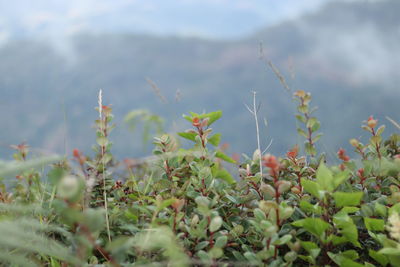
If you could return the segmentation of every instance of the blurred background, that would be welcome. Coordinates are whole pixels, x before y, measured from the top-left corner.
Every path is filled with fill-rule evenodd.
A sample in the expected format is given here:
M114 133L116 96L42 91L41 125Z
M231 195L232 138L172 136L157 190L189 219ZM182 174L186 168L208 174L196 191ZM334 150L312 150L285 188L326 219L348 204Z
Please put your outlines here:
M43 0L29 1L16 0L10 1L0 0L0 158L8 158L12 152L8 145L26 141L38 152L69 153L75 146L88 153L95 142L95 133L91 127L98 116L96 110L98 89L103 89L103 102L112 105L117 126L111 136L114 141L113 151L119 158L143 156L151 152L151 139L144 145L143 132L147 126L137 118L135 131L123 119L131 110L143 110L137 114L158 115L164 120L163 129L167 132L175 132L190 127L181 115L192 111L196 112L222 110L224 114L222 120L215 124L214 129L223 134L223 141L230 144L229 152L252 153L256 146L254 120L243 103L252 104L252 91L257 91L257 100L261 103L260 116L268 121L268 126L263 125L261 134L264 148L273 139L269 152L283 153L295 144L303 141L296 135L295 106L291 92L286 91L267 63L271 61L285 78L292 91L302 89L313 93L313 105L318 106L316 114L322 123L320 146L334 158L339 147L348 147L348 140L353 137L368 138L360 128L362 121L373 115L394 132L385 115L399 122L400 76L400 1L396 0L143 0L80 0L58 1ZM157 129L150 124L149 135L155 134Z

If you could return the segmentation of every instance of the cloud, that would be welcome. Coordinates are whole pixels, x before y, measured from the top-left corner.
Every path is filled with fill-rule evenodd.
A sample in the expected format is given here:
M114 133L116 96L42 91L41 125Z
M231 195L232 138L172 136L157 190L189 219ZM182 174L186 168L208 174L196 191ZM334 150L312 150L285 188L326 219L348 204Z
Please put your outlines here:
M86 30L98 32L105 31L125 31L129 30L143 32L169 34L189 32L183 29L194 29L189 31L193 34L198 29L198 34L219 37L239 36L245 34L249 34L257 28L269 23L273 23L314 8L329 0L234 0L148 0L144 1L132 0L72 0L66 1L36 0L28 3L24 0L0 1L0 8L10 34L24 34L30 36L44 35L57 36L67 35L82 30ZM230 28L235 21L235 30Z

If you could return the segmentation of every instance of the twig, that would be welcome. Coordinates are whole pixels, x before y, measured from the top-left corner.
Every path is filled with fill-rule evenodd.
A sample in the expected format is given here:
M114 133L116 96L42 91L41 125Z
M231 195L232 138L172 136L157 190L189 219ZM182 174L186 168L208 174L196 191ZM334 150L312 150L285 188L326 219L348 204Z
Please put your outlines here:
M110 226L109 221L108 209L107 196L106 188L105 167L105 160L104 162L105 147L101 145L101 154L102 166L103 186L103 194L105 211L105 215L107 231L107 234L109 242L111 242ZM103 107L102 102L102 90L100 89L98 97L99 113L99 117L101 122L100 125L100 131L102 131L103 124L102 119L103 121L102 110ZM106 118L104 118L104 125L106 122Z
M281 83L288 92L291 92L291 90L286 81L284 77L280 72L276 66L272 63L273 62L269 60L268 62L267 62L269 66L270 66L272 70L278 78L279 79Z
M166 103L167 105L168 101L161 93L161 91L155 82L154 83L151 79L147 78L146 79L146 80L151 87L155 93L165 105Z
M245 103L245 105L248 110L254 117L256 126L256 130L257 146L258 153L260 153L259 158L260 171L261 177L263 177L262 164L262 154L260 140L259 128L258 115L258 111L260 107L260 104L257 108L256 101L256 93L257 92L253 91L253 109L250 109Z
M387 116L386 115L386 119L390 121L396 128L400 129L400 124L399 124L395 121L389 117Z

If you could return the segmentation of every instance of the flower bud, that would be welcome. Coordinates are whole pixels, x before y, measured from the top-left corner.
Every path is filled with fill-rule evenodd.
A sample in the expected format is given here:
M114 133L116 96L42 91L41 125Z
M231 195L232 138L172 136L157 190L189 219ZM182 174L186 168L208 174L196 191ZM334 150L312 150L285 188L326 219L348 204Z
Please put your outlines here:
M368 127L373 128L376 126L378 121L377 120L372 117L374 116L370 116L367 121L367 123Z
M352 146L357 148L360 144L358 140L354 138L350 140L350 143Z
M291 159L295 159L297 157L299 148L298 145L295 145L291 150L287 152L286 156Z
M176 199L171 205L174 209L177 212L181 211L181 210L183 207L185 203L185 200L183 199Z
M296 96L300 98L301 98L305 97L306 94L304 90L299 90L295 92L294 95L295 96Z
M192 120L192 125L195 127L199 127L201 125L200 120L198 117L194 117Z

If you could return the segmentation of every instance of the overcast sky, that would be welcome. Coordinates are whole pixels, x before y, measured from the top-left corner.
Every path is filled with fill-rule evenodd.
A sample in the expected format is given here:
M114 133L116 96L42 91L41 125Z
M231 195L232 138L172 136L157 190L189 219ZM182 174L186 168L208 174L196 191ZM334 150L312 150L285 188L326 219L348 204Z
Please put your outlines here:
M311 12L316 9L322 4L332 0L31 0L0 0L0 41L16 37L32 37L43 36L52 37L67 36L81 31L102 32L135 32L166 35L176 35L195 36L215 38L234 38L249 34L260 28L286 19L295 17L304 12Z

